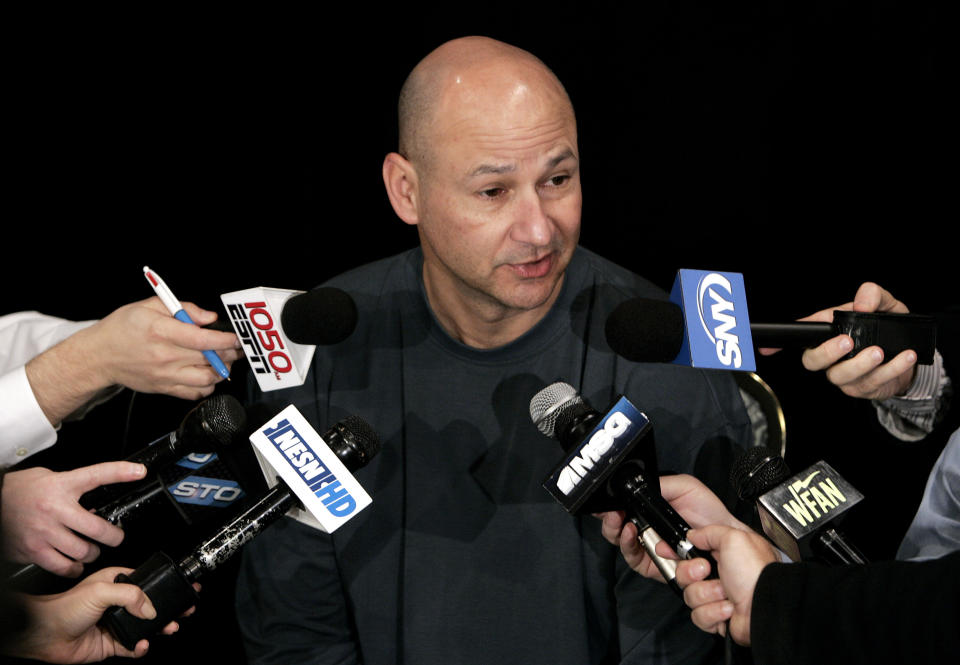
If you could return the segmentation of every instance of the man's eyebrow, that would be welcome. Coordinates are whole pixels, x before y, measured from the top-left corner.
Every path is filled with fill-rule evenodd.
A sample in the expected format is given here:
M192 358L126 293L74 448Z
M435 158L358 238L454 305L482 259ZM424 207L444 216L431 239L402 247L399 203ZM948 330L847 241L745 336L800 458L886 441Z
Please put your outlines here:
M568 149L556 156L550 159L548 164L548 168L553 168L569 158L575 158L573 151Z
M502 174L512 172L515 170L515 166L511 164L498 165L488 164L481 164L481 165L472 170L468 175L468 177L474 177L482 175L497 174Z
M474 177L484 175L498 175L515 171L516 167L512 164L504 164L500 165L492 164L481 164L468 173L468 177ZM547 168L552 169L565 160L576 157L572 150L565 150L565 151L551 158L548 162Z

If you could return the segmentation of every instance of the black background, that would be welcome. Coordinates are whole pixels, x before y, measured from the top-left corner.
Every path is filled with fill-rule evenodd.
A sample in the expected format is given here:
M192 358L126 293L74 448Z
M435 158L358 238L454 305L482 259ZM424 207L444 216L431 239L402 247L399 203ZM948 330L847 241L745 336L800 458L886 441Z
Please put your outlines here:
M140 271L145 263L158 271L181 299L219 309L219 293L257 286L306 289L348 268L415 245L415 231L396 219L382 190L382 156L396 146L395 102L404 77L417 61L446 38L483 33L531 50L550 66L567 87L578 115L584 200L582 244L670 289L677 269L688 267L743 272L753 321L792 319L851 299L861 281L877 281L918 312L935 312L956 301L950 282L956 216L946 177L954 152L942 14L924 2L829 3L643 3L629 9L613 3L486 4L468 7L422 4L387 11L366 8L301 12L132 9L9 16L5 87L6 255L3 265L7 311L31 309L75 319L102 317L120 305L152 295ZM868 496L846 528L871 558L890 558L914 511L928 470L943 444L943 431L923 444L900 445L877 428L870 404L845 398L821 377L801 370L797 353L784 353L758 363L787 411L787 460L796 470L823 458ZM56 449L34 461L59 469L109 458L173 429L190 405L166 397L122 395L81 422L65 426ZM230 605L233 565L205 581L204 603L176 638L155 641L149 661L224 656L243 662ZM128 533L127 566L175 539L197 539L160 520L142 533Z

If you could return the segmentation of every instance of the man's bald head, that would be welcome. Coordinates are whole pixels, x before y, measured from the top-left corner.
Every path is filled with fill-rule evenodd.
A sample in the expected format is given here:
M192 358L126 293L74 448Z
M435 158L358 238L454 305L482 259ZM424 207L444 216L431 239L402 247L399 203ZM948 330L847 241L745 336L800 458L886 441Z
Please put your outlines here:
M531 53L505 43L486 37L473 36L456 39L445 43L426 56L412 71L402 87L399 100L399 152L416 166L423 168L429 164L431 145L438 140L445 124L456 122L458 114L465 110L476 111L478 107L488 106L494 112L501 109L506 110L519 91L557 101L566 107L573 119L573 110L565 89L550 69Z

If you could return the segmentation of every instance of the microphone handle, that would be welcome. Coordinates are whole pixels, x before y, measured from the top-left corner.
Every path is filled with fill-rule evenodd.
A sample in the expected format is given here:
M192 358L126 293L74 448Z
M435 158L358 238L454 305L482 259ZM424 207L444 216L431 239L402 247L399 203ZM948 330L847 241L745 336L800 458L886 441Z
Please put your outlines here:
M751 334L755 347L781 348L786 347L810 347L815 346L839 334L832 323L814 322L791 322L787 323L750 323Z
M662 540L650 524L640 517L633 516L628 519L636 526L638 533L638 539L670 588L682 597L683 591L676 579L676 561L662 557L656 553L656 543Z
M149 472L157 471L160 467L173 460L179 455L184 444L181 428L161 437L149 445L127 457L125 461L144 464Z
M611 482L614 490L626 503L626 511L628 518L634 519L638 516L649 524L659 536L669 544L681 559L706 558L711 564L712 571L716 572L716 565L709 553L700 550L686 539L686 533L690 528L683 518L663 499L658 487L652 488L642 472L626 467L615 474Z
M96 514L114 525L125 526L122 522L127 518L139 513L142 508L156 503L164 498L165 490L163 484L156 480L152 480L135 490L96 510ZM28 563L17 568L7 577L7 584L15 588L28 590L35 587L42 576L46 574L43 568L34 563Z
M135 584L143 589L157 610L157 616L152 620L140 619L130 614L122 607L112 607L105 613L101 622L125 647L132 650L140 639L152 637L196 602L197 596L191 585L202 573L211 571L235 554L242 546L287 512L298 500L282 481L242 514L225 525L214 535L177 563L161 551L155 554L129 575L118 575L115 581Z
M109 522L122 528L130 526L130 519L139 514L147 507L165 500L166 489L163 483L158 479L153 479L150 483L124 495L116 500L97 509L96 514Z
M231 557L243 546L284 515L293 507L299 504L299 500L281 479L278 484L265 493L260 499L241 514L222 527L190 554L180 561L179 566L186 578L192 581L196 580L202 572L211 572Z
M149 477L167 462L173 461L182 442L182 437L178 429L160 437L143 448L126 457L125 461L144 464L146 468L145 479ZM97 487L83 494L79 501L80 505L88 509L98 508L107 504L119 500L130 492L131 483L115 483ZM153 483L150 481L138 481L143 486Z

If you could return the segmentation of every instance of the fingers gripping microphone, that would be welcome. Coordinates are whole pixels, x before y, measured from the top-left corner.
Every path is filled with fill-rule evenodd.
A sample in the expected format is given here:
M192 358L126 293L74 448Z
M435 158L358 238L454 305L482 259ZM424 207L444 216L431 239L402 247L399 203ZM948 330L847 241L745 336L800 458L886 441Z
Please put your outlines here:
M294 453L286 460L294 465L301 461L293 488L283 478L288 477L283 469L277 469L282 478L242 514L230 521L178 562L160 551L128 576L120 575L115 581L137 584L146 592L157 611L157 617L152 620L138 619L121 607L111 608L101 621L125 647L132 650L139 640L154 635L198 600L192 585L203 573L213 571L279 518L298 505L313 509L315 502L301 500L305 486L323 511L332 515L338 520L337 526L343 524L370 503L369 498L349 472L366 465L380 450L379 435L358 416L350 416L339 422L320 438L292 406L279 415L287 416L274 426L269 423L250 439L262 434L269 440L271 436ZM307 450L318 455L306 460Z
M812 347L840 334L849 334L854 341L854 348L847 357L852 357L865 348L876 345L881 347L888 359L909 348L917 353L919 364L932 364L936 343L935 317L914 314L870 313L834 310L832 322L750 323L741 274L683 270L678 273L669 301L639 298L626 301L613 310L606 321L605 332L608 343L618 355L635 362L664 362L704 368L756 371L752 347Z
M259 287L223 294L221 298L262 392L302 385L306 378L316 346L336 344L346 339L353 331L357 322L357 307L351 296L342 290L331 287L321 287L305 292Z
M125 460L144 464L147 470L146 479L135 483L121 483L98 487L84 494L78 503L111 523L124 528L147 513L150 507L171 499L157 473L165 465L192 453L217 452L233 472L233 457L229 454L223 454L246 427L246 413L244 408L233 396L219 393L207 399L188 412L178 428L129 456ZM31 563L18 568L7 576L7 583L17 588L30 589L44 573L40 567Z
M177 429L161 437L127 457L126 461L144 464L147 478L164 466L190 453L223 452L246 427L246 411L237 399L227 394L217 394L205 400L188 412ZM108 503L119 500L129 502L131 493L129 484L124 483L97 488L83 495L79 503L87 508L95 508L99 512ZM144 484L155 484L156 480Z
M569 513L591 513L622 509L640 528L646 523L683 558L710 557L693 546L686 538L689 526L661 496L652 428L648 419L623 396L604 414L597 412L568 384L559 381L538 392L530 402L531 418L541 432L559 440L567 454L542 484Z
M783 459L763 448L750 448L738 459L731 472L731 483L742 500L755 501L763 529L768 538L795 561L814 558L830 564L867 563L866 557L839 532L835 526L848 510L864 497L822 460L793 477Z

